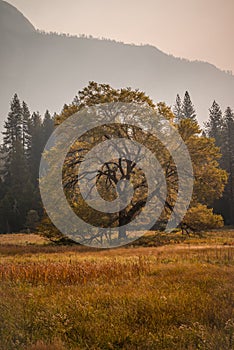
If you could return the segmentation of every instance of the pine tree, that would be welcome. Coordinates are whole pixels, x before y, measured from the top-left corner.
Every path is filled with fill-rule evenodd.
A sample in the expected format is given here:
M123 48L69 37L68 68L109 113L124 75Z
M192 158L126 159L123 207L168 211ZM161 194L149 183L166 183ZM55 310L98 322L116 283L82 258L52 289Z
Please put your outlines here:
M4 173L5 171L4 172L5 167L5 160L6 156L5 152L6 153L3 145L0 145L0 180L4 181L3 180Z
M48 140L54 130L54 121L50 114L48 110L45 113L44 119L42 124L43 138L43 147L44 147Z
M11 103L10 110L5 126L4 136L2 149L4 154L2 166L3 170L2 174L3 190L0 206L3 217L1 224L2 229L6 232L12 232L20 230L23 226L25 221L26 215L31 206L32 198L32 190L29 194L30 185L31 181L25 150L28 146L28 132L26 129L26 123L29 119L29 112L25 103L22 108L17 94L15 94Z
M4 135L2 148L4 151L4 156L2 161L4 163L2 175L5 179L10 176L10 171L13 160L17 155L18 149L19 151L19 146L22 142L22 110L19 98L16 93L11 102L10 107L10 111L7 119L4 126L5 130L2 135Z
M42 120L40 115L39 112L35 112L32 114L31 139L30 161L30 170L33 184L35 185L38 183L39 171L39 166L43 149L44 144L43 139L43 131Z
M220 107L216 101L214 101L211 108L209 110L209 119L207 123L205 123L205 129L207 136L211 137L215 139L215 143L220 149L222 156L219 161L220 166L225 170L226 170L229 176L227 184L222 198L215 202L214 206L215 212L220 213L223 215L226 224L234 224L234 114L230 107L227 108L223 117L222 112Z
M39 174L39 167L41 156L44 146L54 129L54 123L53 119L47 110L43 122L38 112L31 115L27 104L23 101L22 105L16 93L10 103L10 110L5 125L3 143L0 148L0 233L9 232L17 232L25 227L28 213L35 211L41 216L43 211L39 190L38 178Z
M219 147L222 145L222 141L223 125L224 123L221 109L217 102L215 100L209 110L209 117L208 122L205 123L205 130L208 137L210 137L214 138L217 146Z
M226 200L226 208L227 214L226 212L227 223L234 224L234 114L230 107L227 107L224 117L224 121L223 138L224 141L222 145L222 153L223 155L222 160L222 164L225 169L229 175L229 180L225 190L224 197L225 202Z
M177 94L176 99L176 101L173 108L173 112L175 116L175 123L178 123L182 118L183 120L182 106L182 102L179 94Z
M9 114L4 126L5 127L5 131L3 133L4 137L3 138L3 145L7 152L9 153L13 152L16 145L17 141L21 142L22 138L22 110L18 96L15 94L11 102L11 105Z
M26 102L23 101L22 106L22 142L25 153L26 158L28 159L30 154L31 149L32 135L31 136L32 128L32 121L30 112Z
M28 185L30 181L30 175L28 169L22 144L20 140L15 141L14 150L11 154L11 157L5 165L4 186L4 195L2 199L1 204L6 203L2 206L5 207L7 204L8 212L4 214L5 228L8 232L12 232L20 230L23 226L25 220L25 216L31 205L32 197L31 192L26 198L25 194L28 190Z
M190 119L196 121L196 113L189 94L187 90L185 93L185 94L182 106L182 119Z

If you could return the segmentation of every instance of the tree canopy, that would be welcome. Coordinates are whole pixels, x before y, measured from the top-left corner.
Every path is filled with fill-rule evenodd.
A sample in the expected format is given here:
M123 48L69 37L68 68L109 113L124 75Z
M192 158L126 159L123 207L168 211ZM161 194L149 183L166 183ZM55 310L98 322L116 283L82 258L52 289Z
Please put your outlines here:
M142 170L137 168L136 163L127 159L109 159L99 171L97 178L97 187L103 198L110 202L116 198L116 191L118 184L121 180L130 179L133 183L134 194L133 199L129 205L118 213L108 215L90 208L80 194L78 187L79 178L76 174L77 165L81 165L86 153L99 143L109 139L122 138L130 139L142 143L154 153L162 166L167 186L167 194L164 209L160 216L160 221L167 221L172 213L176 201L178 190L178 175L175 163L169 152L157 138L150 134L150 130L130 126L114 124L89 132L73 144L65 160L63 182L68 200L74 211L86 221L90 222L94 225L106 227L118 227L118 239L127 239L128 233L124 228L125 224L130 222L143 210L147 196L147 184ZM221 169L218 162L221 156L219 150L212 139L201 134L201 130L195 119L195 115L192 109L189 117L184 117L178 121L170 108L161 102L155 105L151 99L142 92L129 89L115 89L108 85L91 82L85 89L79 92L72 104L64 106L61 114L56 116L56 124L58 125L64 121L70 116L86 107L114 102L133 102L142 106L149 106L156 113L169 121L179 132L189 150L192 161L194 173L194 189L190 208L202 205L211 205L217 199L221 197L227 180L226 171ZM103 239L99 236L89 237L90 241ZM191 102L187 93L186 103ZM160 201L160 190L156 196ZM123 191L127 190L123 186Z

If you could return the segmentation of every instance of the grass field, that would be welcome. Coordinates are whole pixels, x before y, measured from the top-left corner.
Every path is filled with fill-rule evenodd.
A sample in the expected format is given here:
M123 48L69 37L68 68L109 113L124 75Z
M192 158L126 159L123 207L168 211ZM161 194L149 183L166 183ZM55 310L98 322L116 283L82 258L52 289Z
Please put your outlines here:
M180 235L148 235L141 240L144 247L138 245L110 250L98 250L77 246L56 246L35 235L0 235L0 350L47 350L89 349L94 350L111 349L199 350L234 350L234 229L208 233L202 237L184 237Z

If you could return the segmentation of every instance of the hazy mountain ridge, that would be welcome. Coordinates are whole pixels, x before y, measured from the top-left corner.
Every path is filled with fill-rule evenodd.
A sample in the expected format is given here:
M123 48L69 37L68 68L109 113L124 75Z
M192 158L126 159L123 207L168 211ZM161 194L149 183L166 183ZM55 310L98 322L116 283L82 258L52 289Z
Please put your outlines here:
M187 58L179 57L172 54L166 53L162 51L156 47L150 44L146 44L140 43L142 44L127 43L118 40L112 39L105 37L95 37L91 35L81 34L78 35L66 33L50 31L51 32L46 32L45 30L37 29L36 28L36 32L43 35L56 36L61 37L65 37L69 39L84 39L95 40L103 42L107 42L126 46L129 46L150 48L156 51L162 55L176 59L188 63L201 63L201 64L210 66L219 71L228 75L234 76L232 71L230 70L223 70L217 67L213 64L206 61L198 60L200 59L191 60Z
M0 123L5 119L9 108L9 101L16 91L22 99L26 100L32 110L38 110L43 113L47 107L53 112L60 110L64 103L70 103L79 89L83 88L91 80L107 83L115 87L124 87L129 86L143 90L157 102L162 100L173 105L177 93L183 94L188 89L197 110L200 121L207 119L208 109L215 98L224 109L227 105L234 107L234 76L225 73L209 63L197 61L192 62L169 55L150 45L139 45L125 44L111 40L103 40L91 38L61 35L53 33L47 34L35 30L33 26L17 9L5 2L0 0L0 43L1 47L0 56L0 77L1 81L0 94Z

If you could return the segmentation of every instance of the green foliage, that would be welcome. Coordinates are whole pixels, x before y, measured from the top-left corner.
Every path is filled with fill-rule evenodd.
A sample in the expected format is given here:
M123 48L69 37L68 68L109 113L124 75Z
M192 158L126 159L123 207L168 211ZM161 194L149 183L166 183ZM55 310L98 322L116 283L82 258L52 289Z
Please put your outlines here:
M223 119L222 112L220 107L216 101L214 101L210 109L209 110L209 118L207 122L205 124L205 130L208 136L215 139L216 144L219 148L222 145L223 141L223 134L222 136L223 128Z
M190 119L194 121L196 120L196 113L188 92L187 90L185 93L185 94L182 106L182 118L185 119Z
M38 181L38 174L41 155L44 145L48 137L52 130L52 119L47 111L44 122L42 123L40 115L37 113L30 114L27 104L23 101L22 105L16 93L11 102L10 111L5 126L4 136L0 154L1 158L0 175L1 180L0 185L0 233L11 232L15 232L24 228L27 220L27 214L32 210L36 210L40 216L42 212L42 207L39 194Z
M176 101L173 107L173 112L175 117L175 121L176 123L180 121L182 119L183 119L182 102L179 94L177 94L176 99Z
M221 169L218 162L221 156L219 148L215 146L214 140L204 136L200 136L201 131L197 123L190 119L182 119L177 126L179 132L188 148L193 165L194 175L194 188L191 206L182 223L181 227L190 229L193 231L201 231L217 227L220 227L218 222L222 222L222 217L213 215L212 213L212 209L208 209L206 205L213 205L214 201L218 199L222 196L227 180L227 174L225 170Z
M155 106L151 100L142 92L138 91L134 91L129 88L125 89L117 90L106 84L98 84L94 82L90 82L88 86L78 93L78 95L70 106L65 105L61 114L56 116L56 123L60 124L70 116L85 107L103 103L116 101L127 102L134 102L152 107L157 114L169 120L171 124L175 123L178 130L189 150L193 164L195 181L194 186L194 191L191 206L195 206L200 203L212 205L215 200L221 197L227 180L227 175L225 171L220 169L218 161L220 157L219 150L211 139L201 134L201 130L195 118L195 111L187 91L181 109L184 113L181 119L177 117L176 119L170 108L164 103L160 102ZM74 186L77 182L76 167L82 160L87 149L91 149L94 145L106 139L110 139L114 137L134 138L134 140L145 144L156 156L164 170L168 188L168 195L165 205L165 209L161 216L160 220L167 220L170 216L175 203L178 189L178 182L176 168L173 160L160 142L151 135L146 137L142 131L136 128L129 133L130 127L126 130L122 127L113 126L105 127L104 134L100 127L91 135L87 134L73 145L64 164L64 174L63 181L66 191L67 198L74 211L87 222L91 222L97 226L107 225L113 227L120 226L129 222L141 209L145 202L145 198L137 198L136 204L133 200L131 205L119 214L101 216L98 212L91 210L79 194L79 192L74 192ZM125 176L129 177L133 175L125 172L126 170L120 167L117 162L110 162L107 166L108 169L102 168L102 175L98 179L98 188L100 193L105 197L106 193L105 184L108 185L109 196L107 200L111 200L117 182ZM126 233L119 227L119 237L126 237ZM52 236L54 239L54 229L52 229ZM134 175L138 175L134 168ZM76 197L76 202L72 199ZM138 205L139 201L143 205ZM179 103L178 97L176 102Z
M7 149L9 151L8 160L9 161L10 161L10 157L13 152L17 141L21 141L22 135L22 110L18 96L15 94L11 102L10 107L10 111L8 115L8 117L5 123L5 131L3 132L4 138L4 145Z
M234 114L230 107L228 106L223 116L221 110L218 104L214 101L210 111L209 121L205 125L205 129L208 136L214 138L216 144L220 149L222 155L219 161L220 167L226 170L229 176L228 181L223 196L220 200L215 202L214 207L215 211L222 214L224 217L226 224L234 224Z
M78 93L71 105L65 105L60 115L55 116L55 124L60 124L71 115L85 107L107 102L134 102L144 106L150 106L157 113L168 119L171 124L175 124L181 136L189 149L193 164L195 180L193 197L191 207L196 207L200 204L212 206L214 202L217 209L217 200L222 196L227 180L227 171L229 175L229 181L226 187L222 201L226 223L231 223L234 216L234 182L234 163L233 144L234 120L233 113L229 107L226 111L223 119L219 105L215 101L210 110L210 118L206 125L206 134L201 135L201 131L195 119L195 111L187 90L182 103L178 94L173 114L170 108L161 102L155 105L151 99L141 91L129 88L115 89L107 84L99 84L91 81L88 86ZM11 102L10 111L5 125L4 140L1 149L1 160L0 169L1 173L0 192L1 196L0 203L0 232L10 232L22 229L25 225L28 212L35 210L41 218L43 212L38 185L38 174L40 159L44 146L54 127L54 121L47 110L43 120L38 112L31 114L26 103L23 101L22 106L16 93ZM72 156L77 156L76 148L82 146L84 142L91 147L93 142L97 143L107 137L131 137L134 133L134 138L141 143L146 139L143 132L136 128L129 134L126 128L107 127L104 134L99 128L91 138L90 135L74 145L71 154L65 163L64 182L67 186L68 199L74 210L86 217L88 212L85 203L73 203L72 198L69 199L69 190L72 197L72 188L69 189L69 181L73 180L72 175L73 165L77 160ZM160 162L165 171L165 175L169 192L165 210L160 219L165 221L169 216L176 200L176 195L178 187L175 165L169 154L155 138L147 136L147 146L152 152L156 152ZM44 219L45 235L54 239L61 236L51 223ZM109 223L109 218L92 213L92 217L98 225L105 225ZM122 224L129 220L128 214L122 212L118 219ZM108 195L109 201L115 195L114 186L117 184L113 184ZM136 215L141 206L128 209L132 216ZM103 188L104 180L102 177L99 184L99 191ZM217 145L221 145L222 158L219 149ZM117 221L112 221L112 225L116 225ZM119 168L119 175L124 170ZM215 137L215 145L213 140L210 136ZM142 206L145 198L141 198ZM111 168L112 173L117 171ZM120 179L117 175L116 182ZM125 235L124 231L119 233ZM126 162L126 170L128 166Z
M213 209L210 209L206 206L201 204L197 204L196 206L190 208L186 214L182 224L182 229L189 231L190 230L194 232L199 232L206 231L210 229L214 229L223 227L223 219L221 215L218 215L213 213Z
M196 113L189 94L188 91L186 91L184 97L183 102L182 102L179 94L177 94L176 99L176 101L173 107L173 111L175 118L175 123L177 123L184 119L189 119L193 121L196 121Z

